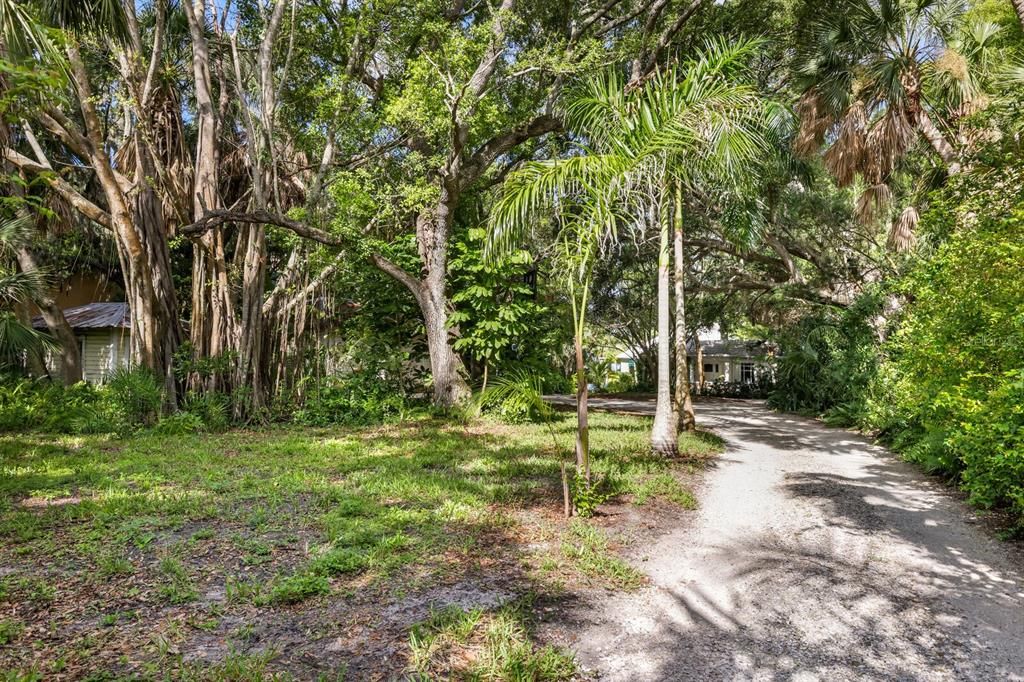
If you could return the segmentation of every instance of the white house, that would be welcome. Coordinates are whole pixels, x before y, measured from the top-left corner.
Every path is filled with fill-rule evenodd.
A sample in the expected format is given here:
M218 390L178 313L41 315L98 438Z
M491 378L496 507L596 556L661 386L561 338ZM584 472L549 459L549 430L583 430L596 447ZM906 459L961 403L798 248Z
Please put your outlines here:
M77 339L82 360L83 379L93 383L103 383L118 368L128 366L130 362L130 341L131 327L128 303L118 302L99 302L66 308L63 312ZM60 363L52 352L47 358L47 367L52 375L58 376L60 372ZM47 330L46 324L40 316L32 319L33 328Z
M691 341L688 345L688 360L691 383L713 383L717 381L742 384L752 384L772 372L772 354L770 346L766 342L757 340L726 340L701 340L699 346Z
M764 341L752 340L722 339L717 326L699 335L699 345L691 341L687 344L689 372L691 384L723 382L735 384L753 384L772 374L774 353L771 345ZM638 354L628 349L618 352L610 368L613 373L635 374Z

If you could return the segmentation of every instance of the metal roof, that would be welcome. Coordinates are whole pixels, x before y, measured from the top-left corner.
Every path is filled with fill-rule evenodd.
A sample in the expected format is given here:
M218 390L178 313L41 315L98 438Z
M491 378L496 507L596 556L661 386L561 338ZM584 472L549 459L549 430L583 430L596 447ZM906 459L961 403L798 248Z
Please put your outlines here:
M100 302L82 305L64 309L63 313L69 325L73 329L130 328L130 310L128 304L123 302ZM37 329L47 329L46 324L41 316L33 317L32 326Z

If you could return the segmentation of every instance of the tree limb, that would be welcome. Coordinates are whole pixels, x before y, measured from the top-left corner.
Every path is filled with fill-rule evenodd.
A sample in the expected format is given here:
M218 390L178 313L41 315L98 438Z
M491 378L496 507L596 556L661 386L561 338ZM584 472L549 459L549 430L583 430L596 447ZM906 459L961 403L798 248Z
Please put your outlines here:
M246 212L221 209L207 210L199 220L180 228L179 232L189 237L198 236L224 223L264 224L277 226L291 231L301 237L330 246L342 246L345 242L340 238L318 229L264 210L257 210Z
M21 170L39 177L66 200L69 204L85 217L108 229L112 229L111 217L109 213L87 199L70 184L48 166L38 163L10 148L4 148L3 153L3 158Z
M415 297L418 303L422 304L423 292L422 283L416 278L411 275L402 268L379 253L373 253L370 257L375 266L379 269L404 285Z
M460 190L464 189L476 181L499 156L511 150L520 144L532 138L560 130L562 126L561 121L551 116L541 115L528 122L492 138L479 147L473 154L463 168L460 180Z

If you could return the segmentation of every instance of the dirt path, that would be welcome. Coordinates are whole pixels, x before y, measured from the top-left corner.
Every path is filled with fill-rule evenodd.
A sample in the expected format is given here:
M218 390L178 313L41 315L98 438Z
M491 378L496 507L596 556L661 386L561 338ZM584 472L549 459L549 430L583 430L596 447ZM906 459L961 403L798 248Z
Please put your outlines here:
M1024 680L1024 574L1018 550L990 537L946 490L864 438L802 418L770 412L755 402L724 401L698 405L698 420L728 440L728 449L707 479L700 515L693 527L671 532L637 554L637 565L650 576L650 586L636 593L615 595L580 611L581 629L574 645L581 664L604 680L876 680ZM640 401L593 400L593 407L649 413L654 405Z

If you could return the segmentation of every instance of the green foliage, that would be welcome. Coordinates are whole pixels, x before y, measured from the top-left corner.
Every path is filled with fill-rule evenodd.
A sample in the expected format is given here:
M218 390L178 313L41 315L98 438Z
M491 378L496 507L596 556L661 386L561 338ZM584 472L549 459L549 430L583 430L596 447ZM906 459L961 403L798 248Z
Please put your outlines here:
M911 459L931 470L958 478L974 503L984 507L1007 506L1024 523L1024 385L1024 246L1021 241L1024 213L1019 209L1010 216L985 213L966 225L964 219L933 257L921 263L907 278L903 287L910 300L901 325L887 346L887 360L871 388L870 411L866 424L877 429Z
M603 386L599 386L596 393L628 393L637 389L638 387L636 375L631 372L615 372L607 371L608 380Z
M326 379L313 387L301 408L293 413L295 423L313 426L377 424L402 418L412 405L398 376L389 375L373 368L366 368L347 375Z
M594 480L587 480L582 472L577 470L570 485L571 500L575 514L582 518L589 518L593 516L598 506L610 499L613 495L607 484L609 478L602 476L598 477Z
M192 415L199 420L201 430L211 432L220 432L225 430L229 427L231 418L231 409L230 398L222 393L209 391L200 393L190 392L185 396L182 406L183 411Z
M553 418L554 410L543 398L543 381L539 376L524 370L515 370L494 380L488 388L477 395L475 402L480 411L494 415L506 423L547 422Z
M802 318L779 335L780 355L776 363L775 383L769 397L769 404L777 409L830 415L837 424L856 425L863 414L867 388L877 372L878 336L873 321L881 311L882 294L870 289L848 308L841 310L825 309Z
M113 410L124 426L130 428L140 426L151 426L155 424L159 416L164 397L163 388L159 379L148 369L141 367L119 368L112 373L106 386L106 392Z
M205 424L202 418L198 415L188 411L179 411L171 414L161 419L155 427L155 432L166 435L181 435L191 433L200 433L206 431Z
M8 380L0 389L0 431L40 431L62 433L84 432L88 433L107 432L115 430L113 422L102 414L102 395L100 389L84 382L68 387L45 380L22 380Z
M459 327L460 335L453 345L456 350L467 353L490 368L492 372L512 362L542 361L549 356L550 348L538 338L543 335L546 309L536 301L536 293L526 279L533 265L533 258L528 251L518 251L500 259L485 260L482 252L487 232L482 229L470 229L466 240L455 242L450 264L453 293L452 300L457 309L449 318L449 324Z

